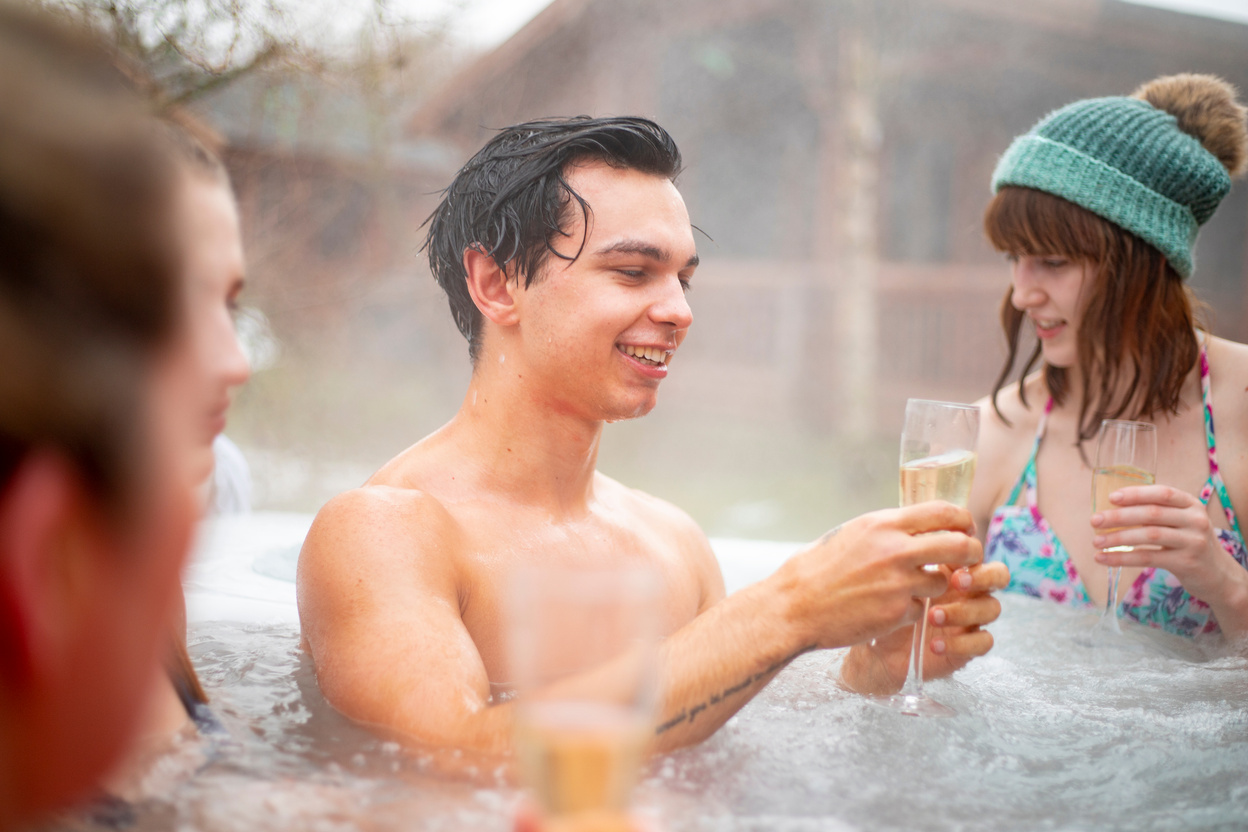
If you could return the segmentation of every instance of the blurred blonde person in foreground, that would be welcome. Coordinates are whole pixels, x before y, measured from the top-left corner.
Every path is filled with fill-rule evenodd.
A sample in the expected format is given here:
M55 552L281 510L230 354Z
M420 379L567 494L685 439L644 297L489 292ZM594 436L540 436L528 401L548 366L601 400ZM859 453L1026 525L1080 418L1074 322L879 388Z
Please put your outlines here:
M1116 602L1120 616L1179 635L1242 639L1248 631L1248 559L1236 507L1248 507L1248 347L1211 336L1199 325L1185 280L1194 271L1193 246L1198 228L1208 220L1246 162L1245 112L1230 85L1208 75L1182 75L1155 79L1129 96L1078 101L1051 114L1012 144L997 167L984 224L989 238L1011 261L1012 283L1001 312L1011 354L992 395L981 403L980 468L970 502L989 559L1010 566L1010 590L1077 607L1106 606L1108 566L1124 567ZM1093 514L1091 457L1101 419L1147 420L1157 424L1156 485L1123 488L1109 497L1115 508ZM1039 337L1018 382L1006 385L1024 331ZM1122 545L1135 551L1107 552Z
M197 509L190 459L194 423L188 405L201 385L183 326L177 232L170 222L174 171L143 110L114 71L112 56L98 46L8 4L0 7L0 382L0 829L12 829L91 794L128 745L152 693L156 668L180 594L179 579Z
M703 532L677 507L615 482L596 471L597 446L605 423L647 414L694 319L686 297L699 263L690 221L674 180L681 166L679 151L664 129L642 118L533 121L502 130L460 171L431 220L427 246L433 271L469 344L473 373L460 410L448 424L390 461L361 488L339 496L320 510L298 564L298 601L304 639L315 661L318 682L330 702L351 717L398 732L422 744L493 754L510 754L515 716L503 606L512 571L521 567L647 567L660 573L664 591L659 664L659 710L650 735L650 751L666 751L707 738L798 655L816 649L858 645L913 623L924 598L947 593L950 573L927 573L921 564L943 563L968 580L934 608L963 625L937 634L948 647L933 675L946 674L990 648L992 638L978 626L995 618L995 603L979 604L983 592L1003 583L1000 568L983 571L969 513L942 502L879 512L850 521L793 557L772 577L726 598L720 570ZM587 677L567 684L591 692L603 680ZM845 680L853 687L865 680L852 667Z

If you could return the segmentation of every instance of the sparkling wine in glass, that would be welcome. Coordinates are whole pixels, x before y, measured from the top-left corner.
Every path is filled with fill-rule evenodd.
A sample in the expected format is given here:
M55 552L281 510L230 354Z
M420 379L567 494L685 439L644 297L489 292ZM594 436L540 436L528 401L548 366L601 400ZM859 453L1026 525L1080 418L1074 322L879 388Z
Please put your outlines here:
M657 691L654 662L660 616L661 584L654 571L639 568L607 569L530 568L517 571L512 580L509 669L517 689L515 738L520 774L536 800L544 830L581 829L628 830L634 827L627 811L652 732Z
M1109 499L1109 495L1122 488L1153 484L1155 480L1157 442L1155 425L1139 421L1103 420L1100 427L1093 478L1092 496L1094 513L1117 508ZM1096 628L1100 634L1121 634L1117 597L1121 568L1109 567L1105 608ZM1103 550L1109 552L1128 552L1134 550L1135 546L1116 546ZM1118 531L1129 527L1117 527L1100 530L1105 534Z
M962 507L967 506L975 469L979 411L974 405L911 399L907 401L900 453L900 505L904 507L932 500L943 500ZM926 644L926 623L931 599L925 599L923 616L915 628L907 678L900 692L881 701L889 707L908 715L925 716L952 716L956 711L924 694L923 688L923 667Z

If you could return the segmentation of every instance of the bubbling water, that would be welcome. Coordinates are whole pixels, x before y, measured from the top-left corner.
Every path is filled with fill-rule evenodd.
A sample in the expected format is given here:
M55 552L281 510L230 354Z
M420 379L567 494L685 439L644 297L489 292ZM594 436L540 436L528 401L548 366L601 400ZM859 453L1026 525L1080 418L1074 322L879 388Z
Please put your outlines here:
M638 810L666 832L774 830L1101 830L1244 829L1248 805L1248 661L1126 622L1122 649L1080 645L1097 614L1006 594L992 652L948 679L929 682L932 695L958 709L951 719L919 719L883 709L838 687L839 651L809 654L798 659L708 741L649 763L637 793ZM183 758L207 762L136 807L134 830L289 830L510 829L518 794L495 771L481 770L469 781L434 776L430 758L342 717L322 697L293 619L294 557L311 518L275 516L217 527L212 558L198 562L189 580L190 651L229 739L204 741L203 754ZM795 546L713 540L730 590L766 576ZM259 618L284 610L273 623L208 620L248 609Z
M1205 657L1190 646L1149 634L1141 651L1080 647L1076 641L1095 616L1008 595L993 654L974 662L950 680L932 682L933 692L959 710L951 720L918 719L885 711L837 686L838 653L801 657L707 743L652 761L638 794L641 809L667 830L931 830L1243 828L1248 809L1248 711L1248 662L1238 657ZM426 772L428 761L338 715L321 696L294 627L204 623L192 628L192 653L231 739L213 750L214 761L168 794L141 807L139 829L283 830L508 828L517 793L509 788L436 779Z
M670 829L750 829L754 828L907 830L1098 829L1243 829L1248 812L1248 711L1248 662L1240 658L1210 658L1158 634L1133 631L1140 649L1085 648L1075 642L1096 616L1016 596L1003 597L1003 620L996 626L997 648L950 679L931 683L933 694L959 711L947 720L913 718L886 711L839 689L835 682L836 660L816 654L801 658L705 745L671 756L648 783L697 795L714 822L673 820Z

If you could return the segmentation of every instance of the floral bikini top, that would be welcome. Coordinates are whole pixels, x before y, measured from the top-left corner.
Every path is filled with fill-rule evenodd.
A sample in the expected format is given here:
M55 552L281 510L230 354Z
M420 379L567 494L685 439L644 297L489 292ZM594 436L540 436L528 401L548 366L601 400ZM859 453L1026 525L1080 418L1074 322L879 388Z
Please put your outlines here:
M1073 561L1037 507L1036 457L1054 401L1050 397L1039 423L1031 456L1007 502L995 510L986 537L985 560L1006 563L1012 576L1007 590L1075 606L1093 606ZM1185 591L1173 574L1157 567L1146 568L1135 580L1120 605L1120 616L1187 637L1220 631L1209 605ZM1210 475L1198 498L1207 505L1216 490L1230 528L1215 530L1221 544L1241 566L1248 568L1248 552L1217 463L1207 350L1202 346L1200 357L1202 399Z

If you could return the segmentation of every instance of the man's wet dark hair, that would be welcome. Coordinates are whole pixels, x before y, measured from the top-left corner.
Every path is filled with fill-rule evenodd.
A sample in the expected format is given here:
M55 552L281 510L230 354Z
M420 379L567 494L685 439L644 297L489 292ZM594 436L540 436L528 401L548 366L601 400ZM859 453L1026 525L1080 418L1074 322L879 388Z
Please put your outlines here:
M675 180L681 168L681 155L672 137L653 121L638 117L593 118L583 116L535 121L504 128L467 162L444 193L442 201L427 221L429 229L425 244L433 276L446 293L456 325L469 342L469 354L475 364L479 347L482 317L469 294L463 260L465 250L479 245L510 277L530 286L549 255L571 262L580 256L584 238L573 256L562 254L552 247L555 237L570 235L564 228L575 203L587 220L591 207L566 183L568 165L586 161L602 161L609 165Z

